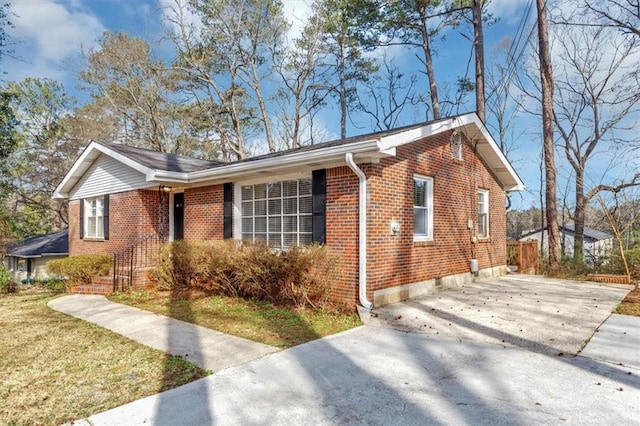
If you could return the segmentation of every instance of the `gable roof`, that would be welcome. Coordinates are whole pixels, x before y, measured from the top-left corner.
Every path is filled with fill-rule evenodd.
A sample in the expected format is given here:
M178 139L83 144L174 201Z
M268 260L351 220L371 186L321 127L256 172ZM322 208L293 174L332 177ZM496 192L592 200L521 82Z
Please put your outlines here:
M589 240L596 241L604 240L613 238L613 235L585 226L584 229L584 237ZM572 222L564 225L560 225L559 228L560 231L571 235L575 235L575 226ZM519 238L525 238L542 231L540 229L536 229L536 230L525 233ZM547 227L543 228L546 232Z
M244 179L271 173L282 174L310 168L324 168L344 163L346 154L351 153L356 161L363 163L375 161L388 156L395 156L396 148L423 138L454 130L462 132L474 143L478 153L482 158L506 191L524 190L524 184L493 139L482 122L475 113L470 113L395 129L332 141L258 156L228 163L194 159L173 154L162 153L114 144L91 142L54 192L53 198L67 198L70 191L100 154L106 154L144 174L150 186L170 183L195 184L200 182L217 183L227 182L240 177Z
M57 255L68 255L68 228L58 232L26 238L23 242L9 249L6 256L10 256L28 258Z

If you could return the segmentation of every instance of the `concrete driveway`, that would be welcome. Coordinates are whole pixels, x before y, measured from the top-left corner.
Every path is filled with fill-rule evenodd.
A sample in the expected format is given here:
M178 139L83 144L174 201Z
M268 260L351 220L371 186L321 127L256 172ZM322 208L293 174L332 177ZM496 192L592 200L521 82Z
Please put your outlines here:
M262 357L172 390L127 404L73 423L77 425L289 425L429 425L558 424L571 423L584 425L637 424L640 404L640 359L635 355L640 337L640 318L619 316L614 326L597 334L589 344L597 343L593 358L585 356L558 356L561 350L567 354L578 350L630 288L519 277L505 280L492 280L420 300L376 310L378 322L384 327L364 326ZM610 353L622 344L627 344L630 364L622 364ZM415 333L392 329L401 326Z
M512 275L505 277L486 279L457 288L444 290L436 294L386 306L374 310L368 323L372 325L453 338L463 341L485 342L527 349L550 354L578 354L598 327L608 318L617 305L633 287L629 285L617 285L554 279L530 275Z

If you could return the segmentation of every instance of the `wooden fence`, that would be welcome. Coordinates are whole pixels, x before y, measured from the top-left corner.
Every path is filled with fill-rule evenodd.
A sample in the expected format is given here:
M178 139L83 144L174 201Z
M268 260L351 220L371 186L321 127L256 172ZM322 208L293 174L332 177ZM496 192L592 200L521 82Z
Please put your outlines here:
M519 273L528 274L538 274L540 265L539 260L538 240L532 240L528 241L507 241L507 265L517 265Z

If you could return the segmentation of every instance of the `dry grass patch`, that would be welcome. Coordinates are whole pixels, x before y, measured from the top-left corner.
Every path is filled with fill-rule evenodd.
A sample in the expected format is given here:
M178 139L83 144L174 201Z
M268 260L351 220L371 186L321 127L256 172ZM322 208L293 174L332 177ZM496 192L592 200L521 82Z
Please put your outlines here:
M213 296L197 290L163 291L137 291L129 293L120 293L109 296L110 300L196 324L219 331L277 347L286 348L340 332L357 326L361 323L356 313L337 309L304 309L224 296Z
M640 286L636 285L633 291L632 290L618 306L615 313L625 315L636 316L640 317Z
M54 297L51 293L30 292L0 296L0 402L0 423L12 425L59 424L88 416L158 392L173 388L205 376L206 372L187 362L139 344L102 328L49 309L45 304Z

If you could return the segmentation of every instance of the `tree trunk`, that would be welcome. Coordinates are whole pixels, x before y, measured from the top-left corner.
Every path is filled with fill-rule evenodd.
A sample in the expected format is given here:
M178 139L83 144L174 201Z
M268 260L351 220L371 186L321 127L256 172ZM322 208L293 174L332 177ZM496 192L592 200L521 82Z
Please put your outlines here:
M573 259L576 263L580 263L584 261L584 231L585 219L586 201L584 194L584 168L581 164L580 170L576 170L575 195L574 224L574 230Z
M560 266L559 237L557 218L556 189L556 174L554 152L553 127L553 80L548 37L546 6L546 0L536 0L538 19L539 57L540 62L542 93L543 148L544 155L546 188L545 193L549 256L549 268L552 273L557 272Z
M346 139L346 128L347 110L346 87L346 74L345 67L346 69L345 61L346 63L345 52L344 39L342 37L340 47L340 54L338 67L339 79L339 92L340 114L341 139Z
M424 54L426 73L429 81L431 102L433 111L433 119L436 120L440 119L440 110L437 87L434 69L433 68L433 61L430 43L430 37L427 26L426 10L421 10L421 19L422 47Z
M475 67L476 77L476 108L477 114L482 121L485 122L485 95L484 72L484 57L482 11L483 0L473 0L472 7L474 34Z

